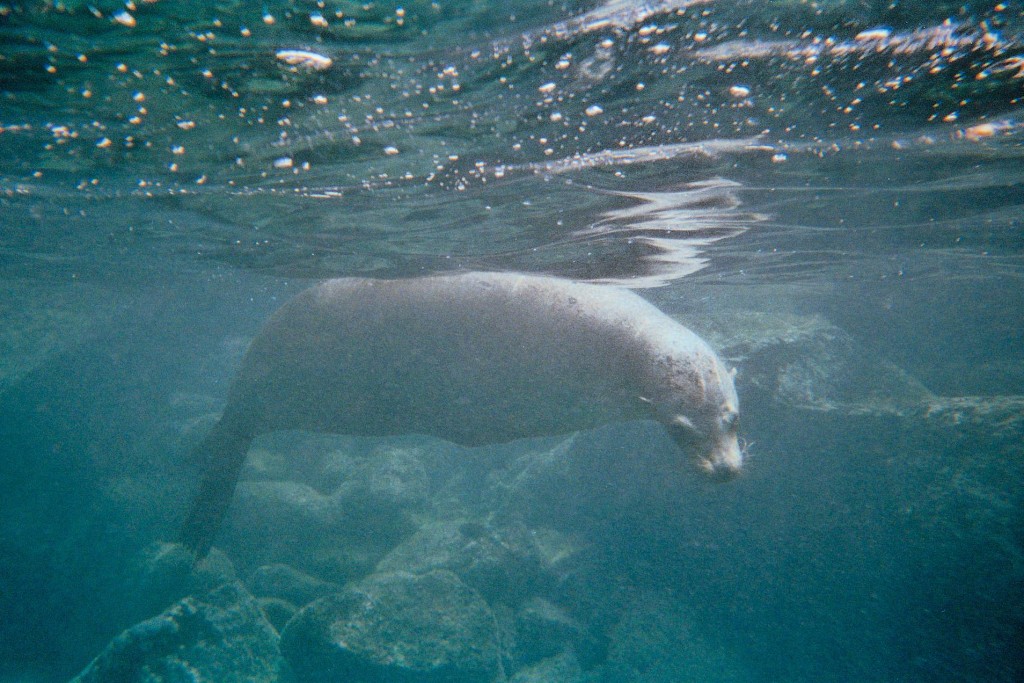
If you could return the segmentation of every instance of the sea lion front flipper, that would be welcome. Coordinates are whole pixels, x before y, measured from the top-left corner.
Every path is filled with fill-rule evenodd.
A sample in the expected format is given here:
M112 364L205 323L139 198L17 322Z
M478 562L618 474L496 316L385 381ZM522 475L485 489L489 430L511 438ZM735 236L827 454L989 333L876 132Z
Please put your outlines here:
M197 458L206 463L206 470L180 534L179 541L196 554L196 559L202 559L208 552L233 496L241 468L253 437L239 432L228 425L221 419L197 447L194 453Z

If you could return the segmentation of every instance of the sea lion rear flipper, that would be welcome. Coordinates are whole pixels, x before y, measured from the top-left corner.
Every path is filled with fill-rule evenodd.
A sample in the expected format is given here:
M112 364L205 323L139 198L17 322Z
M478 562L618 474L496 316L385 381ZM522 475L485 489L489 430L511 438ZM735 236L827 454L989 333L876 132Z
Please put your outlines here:
M180 534L180 542L195 553L197 560L205 557L232 499L242 465L253 437L231 428L221 419L197 447L194 455L206 464L206 470Z

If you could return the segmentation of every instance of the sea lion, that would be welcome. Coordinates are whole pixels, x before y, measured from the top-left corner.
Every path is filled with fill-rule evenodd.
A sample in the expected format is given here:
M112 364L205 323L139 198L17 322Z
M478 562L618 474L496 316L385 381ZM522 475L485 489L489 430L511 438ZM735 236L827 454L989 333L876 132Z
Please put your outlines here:
M400 280L334 279L305 290L276 312L254 339L231 386L223 415L197 450L208 466L181 534L181 541L200 556L206 553L229 504L250 442L259 434L291 429L362 435L428 434L469 446L584 430L611 422L639 419L657 419L707 473L725 480L740 472L743 456L737 440L738 402L731 373L704 340L631 291L549 277L512 273L476 272Z

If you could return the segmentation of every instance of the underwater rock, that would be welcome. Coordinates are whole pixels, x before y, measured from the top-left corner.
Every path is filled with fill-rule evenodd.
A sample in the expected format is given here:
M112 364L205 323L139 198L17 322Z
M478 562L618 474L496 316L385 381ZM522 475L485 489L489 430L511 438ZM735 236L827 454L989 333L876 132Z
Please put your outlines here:
M360 450L355 439L349 436L323 433L296 431L283 431L260 436L250 449L243 467L242 479L252 481L286 480L305 484L323 494L328 494L347 478L355 468L360 458Z
M792 408L859 414L906 414L931 398L931 392L916 379L895 364L864 348L847 332L818 314L807 315L777 311L736 310L726 307L714 312L710 325L709 340L740 370L736 383L747 391L765 392L779 403Z
M937 427L954 428L960 431L968 429L975 430L1000 443L1013 444L1019 443L1024 434L1024 396L976 396L948 397L932 396L922 407L923 413L921 417Z
M478 593L447 571L433 571L419 576L404 572L376 574L346 588L344 592L320 599L303 608L289 623L282 634L282 650L301 681L443 681L447 683L480 683L504 680L494 615Z
M680 462L685 458L658 423L650 422L630 422L579 433L548 449L528 452L491 476L488 482L493 499L499 507L498 518L502 520L518 520L532 528L549 528L568 534L581 534L592 539L594 526L614 527L623 532L644 519L651 523L676 517L679 503L700 483Z
M53 286L38 280L5 279L0 282L0 356L0 395L57 356L90 340L113 316L120 301L114 291L78 282L69 286Z
M381 447L357 465L347 478L340 484L331 497L334 504L344 517L346 526L363 528L370 532L392 537L408 535L415 527L409 513L423 508L427 500L429 487L426 469L419 459L415 450L398 447Z
M1024 560L1019 533L1020 489L1006 483L1021 481L1020 445L1024 432L1024 396L937 396L900 367L864 347L853 336L821 316L776 311L767 303L764 310L757 311L721 306L704 312L710 327L705 334L739 369L738 384L746 397L775 403L771 430L762 426L761 433L791 431L812 442L804 427L811 412L824 439L830 434L891 433L892 439L860 439L852 450L865 462L872 456L870 444L880 440L877 462L893 469L889 479L905 488L894 494L905 517L935 536L923 544L936 554L940 545L984 539L985 549L966 553L969 558L991 553L988 566L1005 563L1014 577L1024 574ZM951 359L952 364L971 362L967 357Z
M554 657L570 646L580 641L583 634L580 625L561 608L542 598L536 597L526 602L515 614L514 642L511 655L515 662L521 665L532 664L542 660ZM575 655L572 661L576 662Z
M304 484L284 481L246 481L239 484L235 498L217 542L235 561L243 571L250 571L258 566L273 563L286 563L308 570L319 548L337 534L340 523L337 511L329 497Z
M980 580L984 593L997 603L1024 584L1024 546L1021 542L1021 511L1024 507L1024 491L1018 484L1024 477L1024 396L996 396L992 397L936 397L923 409L917 431L909 432L907 439L917 446L916 456L907 463L917 474L911 495L904 495L900 512L928 537L931 552L947 545L949 555L969 556L971 565L1004 568L999 580L989 576ZM974 552L964 552L965 546L975 546Z
M97 683L101 681L145 681L153 683L168 683L187 680L250 683L269 683L279 681L286 667L279 651L279 637L254 600L239 582L226 584L203 596L185 598L161 614L138 624L121 633L74 679L74 683Z
M132 566L127 581L128 589L126 593L130 603L121 604L127 611L128 617L125 623L132 623L159 613L173 603L186 596L206 593L217 587L236 580L236 573L230 559L220 551L215 549L200 561L196 562L193 553L179 543L156 542L143 549Z
M341 591L343 587L336 583L321 580L285 564L271 564L259 567L253 574L248 583L253 595L260 598L267 597L280 598L300 607L320 597Z
M236 525L243 525L248 529L257 524L265 526L267 531L288 531L287 526L327 528L338 522L338 510L331 499L305 484L288 481L248 481L240 483L236 504L232 506L231 514Z
M285 564L323 580L342 584L369 574L377 562L397 541L368 534L356 533L330 512L330 499L305 485L292 482L242 482L225 526L217 537L217 545L232 557L241 574L251 576L259 567L271 564Z
M579 663L574 655L567 651L518 670L510 679L510 683L584 683L584 675Z
M759 431L767 443L788 432L801 435L793 441L819 443L835 434L867 434L849 448L863 462L891 468L886 478L894 485L893 495L902 516L915 526L915 536L927 553L965 556L981 566L1005 566L1004 578L1024 576L1024 555L1020 541L1021 488L1009 485L1022 479L1020 442L1024 434L1024 396L938 396L897 365L867 349L850 334L821 316L774 311L767 305L764 311L738 310L722 305L706 315L712 329L706 334L739 369L738 383L748 403L763 400L774 418ZM1008 586L998 587L991 577L979 580L982 592L1005 596ZM969 356L949 359L951 364L971 363ZM807 430L808 416L815 421L814 437ZM976 550L964 552L964 544L978 543ZM986 368L965 368L962 372L986 372Z
M626 610L617 625L612 629L607 663L602 667L600 680L609 683L675 683L713 681L725 683L731 681L749 680L721 646L715 645L699 633L684 611L685 605L671 596L656 593L639 595Z
M428 482L427 473L416 449L391 445L377 448L357 466L351 474L338 486L333 495L337 498L364 507L417 507L423 505L428 495Z
M343 583L367 574L380 558L413 530L403 527L397 530L388 526L386 518L380 526L362 512L351 517L332 497L321 494L307 485L294 482L273 481L269 482L241 482L225 524L217 539L217 544L229 553L242 572L249 572L262 565L284 563L323 578Z
M482 523L463 521L441 521L426 523L411 537L382 559L376 570L381 572L398 571L424 572L435 569L449 570L491 602L500 602L515 605L548 588L555 583L555 578L544 565L543 557L534 541L531 531L520 523L494 528Z
M284 599L269 597L257 598L257 603L272 626L280 633L291 619L297 613L299 608L294 604Z
M451 569L456 565L455 556L465 545L469 539L463 533L463 521L433 520L425 523L410 537L391 551L377 564L376 571L382 573L405 571L413 573L424 573L436 569Z
M426 504L428 492L427 474L414 449L383 447L364 457L349 457L339 448L316 454L316 446L345 446L339 439L298 439L300 453L321 460L318 466L304 465L296 475L301 481L277 480L241 481L223 526L215 542L232 556L242 570L251 571L262 565L283 563L322 577L344 582L367 574L380 558L416 530L415 516ZM276 472L276 461L303 460L284 451L288 446L270 441L257 449L256 467L250 473L284 476L286 472ZM342 482L333 492L325 494L308 483L319 478L317 472L340 464L347 470L342 478L334 471L327 478L341 478Z

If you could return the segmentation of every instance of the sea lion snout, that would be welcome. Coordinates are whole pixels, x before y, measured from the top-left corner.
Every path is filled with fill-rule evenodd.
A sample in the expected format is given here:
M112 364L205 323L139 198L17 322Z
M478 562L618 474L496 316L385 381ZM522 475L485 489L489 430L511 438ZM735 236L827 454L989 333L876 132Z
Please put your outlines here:
M709 439L697 437L692 430L676 428L675 425L669 425L669 432L675 442L682 450L691 454L698 469L716 481L730 481L741 473L743 466L743 454L736 432L731 431L713 436Z
M710 456L708 460L712 476L720 480L729 480L735 478L742 470L744 462L744 450L740 445L738 436L739 416L734 388L730 386L730 392L733 396L732 400L727 400L721 407L720 417L717 422L716 429L717 438L712 447ZM730 371L728 375L730 384L734 373Z
M730 433L723 436L712 448L708 456L698 456L698 466L716 481L728 481L734 479L741 473L743 465L743 453L736 434Z
M671 437L682 450L692 456L698 469L716 481L729 481L739 475L743 469L744 453L738 438L739 418L738 401L732 381L732 373L713 373L716 384L706 383L706 387L713 387L717 390L706 395L704 405L694 409L690 403L676 403L667 411L661 411L659 417Z

